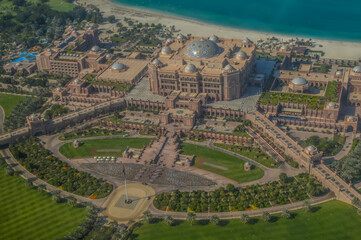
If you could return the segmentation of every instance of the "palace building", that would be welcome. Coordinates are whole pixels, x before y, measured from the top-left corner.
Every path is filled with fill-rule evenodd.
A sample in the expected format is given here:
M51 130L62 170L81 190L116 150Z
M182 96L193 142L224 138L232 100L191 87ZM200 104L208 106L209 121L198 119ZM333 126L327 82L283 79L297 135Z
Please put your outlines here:
M179 91L183 93L197 94L204 93L213 101L229 101L235 99L240 98L246 90L250 78L255 76L255 46L249 39L243 40L227 39L223 39L213 36L208 39L196 37L187 37L180 35L175 39L168 39L148 67L148 72L151 91L156 94L167 95L174 91Z

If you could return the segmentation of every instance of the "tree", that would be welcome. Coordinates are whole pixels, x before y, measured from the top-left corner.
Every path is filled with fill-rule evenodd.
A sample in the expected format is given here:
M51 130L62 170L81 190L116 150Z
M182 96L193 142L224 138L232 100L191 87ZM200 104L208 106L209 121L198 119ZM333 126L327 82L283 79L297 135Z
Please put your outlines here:
M292 217L292 215L290 211L286 209L282 212L282 216L287 219L291 219Z
M228 192L234 192L235 188L233 184L227 184L226 188Z
M172 226L174 224L174 220L171 216L167 215L168 216L165 216L164 220L165 224L169 225L167 226Z
M194 222L196 218L196 214L191 212L188 212L187 215L187 221L192 225L193 225L193 221Z
M241 218L242 223L247 224L250 222L250 218L247 214L243 214L242 213Z
M12 176L13 176L15 172L14 171L12 167L11 166L7 166L5 170L7 175Z
M110 15L107 19L109 23L114 23L116 19L114 15Z
M287 183L288 181L288 177L286 173L281 173L279 176L280 181L284 183Z
M67 203L72 206L76 206L77 202L77 199L75 197L71 196L70 195L67 199Z
M151 223L152 219L152 215L148 209L147 211L145 211L143 212L143 216L142 217L145 222L150 223Z
M60 203L61 199L60 193L57 191L55 191L51 193L52 195L52 200L56 203Z
M271 216L266 210L264 213L263 211L262 218L265 222L270 222L271 218Z
M220 220L218 216L219 215L212 215L210 219L210 222L215 225L218 225L220 221Z
M303 206L306 212L311 212L311 206L309 202L309 201L306 200L306 202L305 200Z
M355 197L352 201L352 205L357 208L361 208L361 202L359 198Z

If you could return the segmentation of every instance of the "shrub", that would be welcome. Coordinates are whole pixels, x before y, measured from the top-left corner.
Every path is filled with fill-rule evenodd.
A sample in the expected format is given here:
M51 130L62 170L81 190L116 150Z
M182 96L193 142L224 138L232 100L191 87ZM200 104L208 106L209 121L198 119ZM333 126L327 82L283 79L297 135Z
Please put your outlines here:
M250 218L247 214L243 214L242 213L241 218L242 223L247 224L250 222Z
M262 219L266 222L270 222L271 218L271 215L267 212L265 212L267 211L263 212L262 217Z

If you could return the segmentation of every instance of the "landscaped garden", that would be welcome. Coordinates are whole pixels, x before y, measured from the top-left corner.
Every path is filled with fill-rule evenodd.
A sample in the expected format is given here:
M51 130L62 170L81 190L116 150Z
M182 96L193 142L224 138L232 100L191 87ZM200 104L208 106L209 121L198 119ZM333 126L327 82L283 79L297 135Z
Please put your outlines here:
M21 101L26 99L26 97L24 96L15 95L7 94L0 94L0 104L4 111L6 117L9 116L13 108Z
M260 217L250 218L249 223L245 224L239 219L225 220L221 220L218 225L212 224L205 220L194 221L192 225L186 221L176 221L173 226L169 226L163 221L156 221L153 223L145 223L134 230L132 239L142 240L165 239L169 240L198 239L210 240L229 239L238 239L243 240L256 239L279 240L283 239L304 240L318 240L322 239L333 240L345 239L352 240L356 240L360 238L361 234L361 219L354 207L345 203L334 200L311 207L311 212L307 212L303 209L291 212L292 217L288 219L279 214L273 215L270 222L266 222Z
M295 177L288 177L284 174L280 176L280 181L276 181L260 185L254 185L238 188L229 184L226 189L222 188L209 192L206 192L202 190L190 192L180 192L177 190L172 193L162 193L156 196L154 202L154 206L159 209L163 210L179 212L197 212L199 213L240 211L264 208L291 203L308 199L312 196L319 196L327 192L318 181L313 176L302 173Z
M325 97L328 98L329 101L335 102L337 103L338 101L340 89L341 87L340 82L336 81L331 81L329 82L328 82L326 90Z
M266 105L268 103L271 105L277 105L278 102L288 102L293 103L308 104L308 108L313 109L323 109L326 102L326 97L308 95L300 94L289 93L275 92L263 92L260 97L258 103L262 105Z
M32 239L43 240L59 239L64 237L77 229L78 225L85 221L87 213L86 209L82 207L71 206L64 202L60 203L55 203L52 199L51 195L45 192L40 192L26 185L26 182L20 177L14 176L10 176L5 173L5 166L0 166L0 187L1 191L0 198L1 211L0 212L0 238L9 240L26 239Z
M226 177L234 180L240 183L253 181L262 178L264 174L263 170L257 167L253 166L250 171L245 171L244 168L245 161L237 157L215 150L209 148L191 144L185 143L181 143L182 154L189 155L195 155L195 162L194 166L198 168L206 170Z
M126 132L122 131L114 131L105 129L91 128L87 128L85 129L81 129L77 130L67 133L65 133L59 136L59 140L63 140L78 139L91 137L102 136L121 135L126 134Z
M71 167L66 163L59 160L40 144L34 137L31 137L15 145L10 145L9 149L22 166L37 177L62 190L70 192L79 195L92 198L102 198L108 195L112 190L112 185L102 180L93 177L89 174L85 172L81 172Z
M123 153L127 147L133 148L137 148L141 149L145 146L149 145L152 139L148 138L110 138L106 139L88 140L82 142L82 144L78 148L74 148L72 143L67 143L61 146L59 150L61 154L70 159L73 158L91 157L98 156L110 156L121 157Z
M238 154L249 158L267 167L274 168L279 167L279 164L271 157L265 153L259 148L255 148L243 146L225 144L215 143L214 145L221 148L231 151Z
M99 85L115 87L112 89L115 91L128 92L132 89L133 85L129 83L114 82L104 81L100 81L95 79L93 75L92 75L89 74L84 77L89 84L95 85Z
M300 142L301 146L305 148L306 147L312 145L316 147L319 150L323 152L324 156L333 156L340 152L343 147L346 138L343 136L338 135L334 135L332 141L327 138L320 138L319 136L315 135L314 135L303 141L297 140Z

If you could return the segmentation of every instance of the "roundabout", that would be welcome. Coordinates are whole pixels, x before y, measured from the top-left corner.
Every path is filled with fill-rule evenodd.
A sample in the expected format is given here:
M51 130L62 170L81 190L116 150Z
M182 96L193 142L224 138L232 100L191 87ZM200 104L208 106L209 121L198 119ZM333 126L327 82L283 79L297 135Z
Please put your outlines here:
M127 204L126 199L126 190L124 185L117 188L112 193L105 202L102 207L105 209L102 213L102 215L107 216L110 220L114 220L120 222L127 222L132 219L140 219L143 212L147 210L154 198L155 193L154 189L149 186L137 183L132 183L128 184L127 183L128 197L130 201Z

